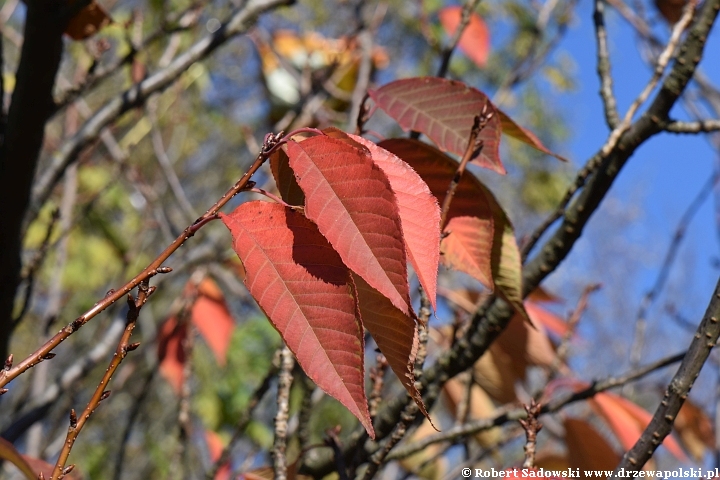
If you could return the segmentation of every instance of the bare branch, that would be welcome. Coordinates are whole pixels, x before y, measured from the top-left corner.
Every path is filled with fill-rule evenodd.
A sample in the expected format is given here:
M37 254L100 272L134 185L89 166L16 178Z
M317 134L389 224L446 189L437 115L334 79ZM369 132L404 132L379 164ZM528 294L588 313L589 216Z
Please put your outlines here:
M666 131L673 133L684 134L690 134L714 132L720 131L720 120L709 119L711 120L707 120L690 122L674 121L669 123L664 127Z
M288 423L289 400L290 390L292 383L292 372L295 362L294 356L288 347L284 345L281 352L281 361L277 399L278 410L275 419L275 436L273 448L273 456L274 478L277 480L285 480L288 478L287 473L287 461L286 454Z
M597 71L600 78L600 93L603 103L606 121L609 127L612 129L616 128L620 121L617 109L617 103L613 91L613 82L607 42L607 34L604 17L605 0L595 0L595 11L593 17L595 26L597 45Z

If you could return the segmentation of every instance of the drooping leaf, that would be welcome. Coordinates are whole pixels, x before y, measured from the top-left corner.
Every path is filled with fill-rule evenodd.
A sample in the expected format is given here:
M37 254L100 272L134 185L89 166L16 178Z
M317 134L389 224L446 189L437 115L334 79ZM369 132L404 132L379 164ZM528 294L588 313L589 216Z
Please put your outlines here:
M373 162L370 156L340 140L318 135L301 143L289 142L287 148L291 167L300 186L306 195L305 215L317 224L319 230L339 254L345 264L386 297L405 314L411 314L404 241L396 200L385 175Z
M600 414L609 425L625 450L629 450L637 442L646 426L651 422L652 414L636 404L615 394L604 392L595 395L589 402L592 407ZM687 457L673 436L669 435L665 439L662 445L680 461L687 461Z
M448 235L442 240L443 263L471 275L511 304L516 311L529 321L522 302L522 283L521 260L511 223L502 208L489 190L471 172L466 171L458 184L447 217L450 221L444 230ZM411 139L391 139L381 142L379 146L393 153L409 164L421 177L442 205L451 181L457 169L457 162L430 145ZM458 219L463 217L475 217L473 221ZM468 262L466 257L473 254L473 262Z
M12 443L3 438L0 438L0 459L8 461L14 465L25 475L28 480L37 480L38 472L33 469L26 460L25 456L18 452Z
M246 286L294 354L302 368L321 389L338 400L358 418L370 435L374 437L364 390L363 333L349 285L349 272L338 254L319 232L317 227L302 215L280 205L266 202L255 201L243 204L230 214L220 216L233 235L233 247L246 268Z
M530 131L522 127L509 117L506 113L499 109L497 109L501 123L502 133L512 137L546 154L554 157L563 162L567 162L567 159L550 151L540 140L537 136Z
M158 337L158 350L159 368L161 373L174 389L176 393L180 393L183 381L183 371L187 356L184 348L183 343L187 335L187 323L178 324L176 317L170 317L162 324Z
M421 177L405 162L392 153L361 137L350 135L348 136L368 149L374 162L385 174L396 197L408 257L432 305L434 311L436 308L436 296L440 238L440 208L437 200Z
M74 40L83 40L93 35L102 28L110 23L112 20L103 7L93 0L89 4L84 7L71 18L68 23L64 33Z
M192 321L216 357L218 364L225 365L227 352L235 325L223 297L222 293L212 280L205 278L199 287L199 295L192 307L191 314Z
M482 18L476 13L472 11L469 21L458 42L458 46L468 58L474 62L478 67L483 68L487 61L490 49L490 40L487 26ZM449 6L440 10L439 17L441 24L449 36L453 37L461 20L463 7L458 6Z
M537 325L541 325L550 332L561 338L568 332L568 323L557 315L540 306L536 302L526 300L524 304L527 312L532 321Z
M283 148L280 148L271 155L269 160L272 174L274 178L280 195L283 200L290 205L297 206L304 206L305 198L304 194L297 183L292 170L289 165L289 160L287 155Z
M386 358L390 366L417 405L424 416L429 417L419 392L415 386L414 365L418 343L416 322L391 304L389 300L369 285L358 275L352 274L353 281L356 289L358 302L362 323L374 339L379 349Z
M543 286L538 286L531 292L527 295L526 300L528 300L537 303L563 303L563 299L547 290Z
M505 329L498 337L495 342L512 360L512 365L519 377L524 379L528 366L539 366L548 367L552 366L556 358L555 349L542 328L534 328L522 320L519 315L515 315L510 321Z
M442 150L461 155L465 152L475 116L480 115L486 105L492 115L488 123L480 133L479 140L483 140L483 147L480 155L472 160L476 164L505 175L505 169L500 161L499 150L501 127L499 116L494 106L483 93L460 82L434 77L423 77L394 81L375 90L369 90L369 94L376 104L398 123L403 129L417 131L427 135Z
M715 435L713 429L712 423L705 412L694 403L689 400L685 400L679 412L673 425L679 437L682 444L694 460L701 461L706 451L711 450L715 448Z
M568 450L568 457L571 468L578 468L583 471L594 470L614 470L620 459L606 440L589 424L582 420L570 418L566 418L564 422L566 437L565 437Z

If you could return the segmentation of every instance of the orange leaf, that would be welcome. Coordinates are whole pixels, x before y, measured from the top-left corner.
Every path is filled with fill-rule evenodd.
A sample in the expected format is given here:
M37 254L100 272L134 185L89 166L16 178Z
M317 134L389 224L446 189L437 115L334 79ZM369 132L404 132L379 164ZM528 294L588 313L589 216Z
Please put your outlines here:
M554 157L563 162L567 162L567 159L552 152L546 147L542 143L538 137L530 131L520 126L505 113L498 109L499 114L502 127L502 133L512 137L546 154Z
M102 6L92 0L88 5L84 7L74 16L70 19L64 33L74 40L83 40L93 35L102 28L110 23L112 19L102 7Z
M214 282L209 279L205 279L198 289L200 293L192 308L191 315L193 323L203 337L214 354L219 365L225 365L227 352L231 339L235 324L228 310L221 292Z
M187 324L178 325L176 317L171 317L162 324L158 337L158 355L160 372L172 386L176 393L179 393L182 387L184 366L187 359L186 353L183 347L183 342L187 335Z
M620 458L609 444L589 423L578 419L566 418L564 422L566 434L566 443L568 450L568 460L572 469L578 468L584 471L589 470L607 470L609 476L619 462Z
M652 414L648 412L633 402L614 394L604 392L596 394L589 402L609 425L625 450L629 450L637 441L652 418ZM687 461L687 457L673 436L667 436L662 444L680 461Z
M527 312L532 321L537 325L540 325L557 336L562 338L567 333L568 327L567 322L558 316L541 307L536 303L532 301L525 301L524 305Z
M514 360L505 352L496 345L492 344L482 357L474 364L473 371L475 381L495 400L500 403L509 403L516 401L515 385L522 377L517 374L517 369L513 366Z
M489 33L486 25L482 18L476 13L472 12L468 23L459 40L458 46L468 58L474 62L478 67L483 68L487 61L490 48L490 44ZM451 38L455 33L462 17L462 7L458 6L452 6L441 9L439 13L439 16L442 26Z
M495 414L496 410L495 406L486 392L476 384L472 384L470 391L470 396L468 408L468 418L473 419L485 419L490 418ZM456 378L451 378L443 387L443 391L449 404L452 415L456 417L459 404L465 399L466 386ZM482 431L475 435L475 438L482 447L487 448L497 444L501 437L502 433L500 428L493 428L488 430Z
M217 433L211 430L205 430L205 437L211 462L216 462L221 456L224 446L224 442ZM226 462L218 470L213 480L228 480L230 476L230 463Z

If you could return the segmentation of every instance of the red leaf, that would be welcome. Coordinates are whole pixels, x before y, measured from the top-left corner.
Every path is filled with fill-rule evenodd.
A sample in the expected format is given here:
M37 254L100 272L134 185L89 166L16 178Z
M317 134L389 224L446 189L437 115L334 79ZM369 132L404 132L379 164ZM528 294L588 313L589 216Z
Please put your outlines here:
M478 137L484 145L479 156L473 159L474 163L505 175L505 169L500 161L499 148L501 130L500 119L495 107L483 93L460 82L432 77L399 80L388 84L376 90L369 90L369 94L378 106L382 109L404 129L418 131L428 136L442 150L461 155L465 152L475 116L479 115L486 105L493 115Z
M459 40L458 46L468 58L474 62L478 67L483 68L487 61L490 48L490 44L489 33L486 25L482 18L476 13L472 12L468 23ZM453 37L461 20L463 7L457 6L451 6L442 9L439 13L439 18L442 25L449 36Z
M415 402L425 417L429 418L420 393L415 386L414 365L418 343L417 332L415 320L403 313L390 303L388 299L366 283L362 278L353 273L352 277L357 293L358 303L363 324L370 334L375 340L379 349L387 359L390 366Z
M0 437L0 459L9 461L11 463L16 467L30 480L35 480L41 470L30 465L30 458L20 453L10 441ZM49 472L43 469L42 470L44 474L52 473L53 466L50 466ZM36 460L36 462L40 462L40 460Z
M630 401L617 395L609 393L597 393L589 402L609 425L626 451L633 447L652 418L652 414ZM687 457L673 436L667 436L662 444L680 461L688 461Z
M234 322L224 302L220 302L201 295L192 306L192 321L213 352L219 365L225 365L226 361L226 355L230 342L234 328Z
M620 459L608 442L598 433L596 429L586 422L578 419L566 418L564 422L566 434L566 443L568 450L568 458L571 468L579 468L584 471L591 470L613 470Z
M92 1L84 7L70 19L64 33L74 40L82 40L91 36L112 21L110 17L103 8L103 7L94 1Z
M546 154L554 157L563 162L567 162L567 159L550 151L540 140L537 136L528 130L520 126L505 113L497 108L502 128L502 133L521 141L538 150Z
M158 338L158 355L160 372L172 386L176 393L180 393L182 386L184 365L187 359L186 353L183 347L183 342L187 335L187 325L184 323L179 326L176 317L170 317L161 326Z
M408 164L390 152L361 137L348 135L368 149L376 166L385 173L395 194L408 256L422 286L430 299L434 311L436 308L436 297L440 239L440 208L436 199L425 182Z
M459 183L448 213L449 222L444 231L450 234L442 240L443 261L451 267L471 275L489 288L493 289L527 320L527 316L522 303L522 287L521 262L511 223L490 191L471 172L466 171ZM458 163L428 144L416 140L404 139L392 139L381 142L379 146L395 154L414 168L442 205L448 187L457 169Z
M243 262L247 271L246 286L294 354L302 368L319 387L346 406L361 422L372 438L374 433L369 415L364 388L363 343L362 325L357 317L356 306L348 284L349 272L336 252L320 233L315 225L300 214L277 204L256 201L243 204L229 215L221 214L221 218L230 230L234 240L233 247Z
M385 175L373 162L369 155L342 141L324 136L318 136L306 140L301 143L289 142L287 148L291 166L298 182L306 196L305 215L317 224L319 230L339 254L345 264L386 297L405 314L411 314L404 242L396 200Z

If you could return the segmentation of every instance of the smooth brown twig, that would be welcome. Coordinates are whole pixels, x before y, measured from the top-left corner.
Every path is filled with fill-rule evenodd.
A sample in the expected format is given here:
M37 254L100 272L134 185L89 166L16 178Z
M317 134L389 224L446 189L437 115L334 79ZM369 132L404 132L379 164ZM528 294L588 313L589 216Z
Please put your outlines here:
M451 57L461 37L470 21L471 16L480 2L480 0L467 0L463 7L460 21L448 45L442 49L441 64L437 72L436 76L441 78L446 77Z
M82 414L78 417L73 409L70 414L70 424L67 435L58 459L53 470L51 480L59 480L72 471L75 465L65 466L78 435L92 414L102 401L108 398L111 393L106 388L117 369L128 353L136 349L140 345L136 343L128 343L133 332L141 309L148 299L157 288L149 285L150 276L139 284L137 297L128 296L128 304L129 308L125 330L118 343L116 351L101 380ZM166 267L161 271L156 271L155 274L162 273L169 273L170 269Z

